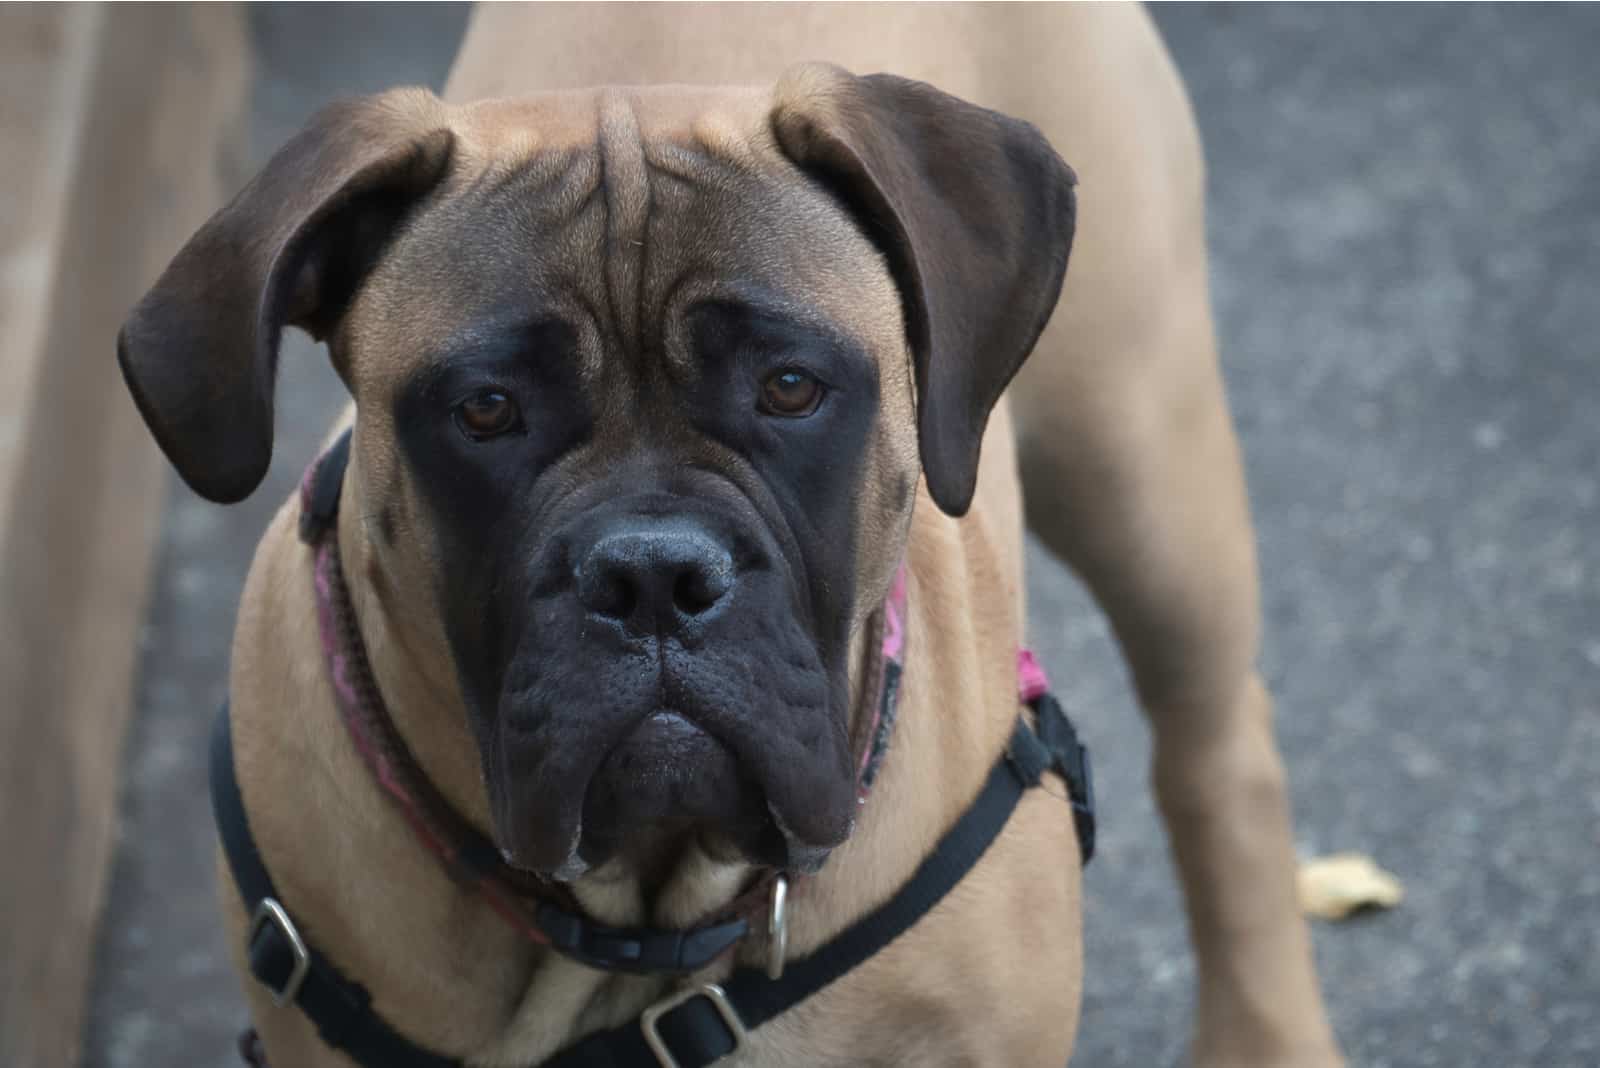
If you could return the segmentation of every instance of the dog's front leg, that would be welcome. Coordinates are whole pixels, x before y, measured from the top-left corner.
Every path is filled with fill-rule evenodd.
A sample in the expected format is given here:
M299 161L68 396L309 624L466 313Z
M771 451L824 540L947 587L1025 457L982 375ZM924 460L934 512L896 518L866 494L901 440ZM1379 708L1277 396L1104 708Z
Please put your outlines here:
M1012 393L1030 525L1084 578L1113 623L1155 733L1154 783L1182 880L1200 977L1195 1062L1202 1066L1328 1066L1340 1063L1315 979L1308 934L1294 895L1295 859L1283 766L1274 739L1270 698L1257 672L1259 613L1255 548L1238 451L1217 365L1207 289L1200 145L1181 89L1151 32L1147 48L1158 62L1105 67L1100 77L1129 82L1120 88L1096 85L1125 112L1086 139L1080 130L1063 131L1061 143L1082 163L1078 239L1061 306Z

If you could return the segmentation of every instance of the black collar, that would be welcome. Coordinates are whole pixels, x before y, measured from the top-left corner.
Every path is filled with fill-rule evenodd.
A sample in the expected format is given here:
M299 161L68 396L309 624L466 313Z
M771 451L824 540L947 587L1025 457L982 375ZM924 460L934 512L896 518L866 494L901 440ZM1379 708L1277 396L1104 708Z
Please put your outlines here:
M1094 849L1095 817L1088 754L1059 704L1046 692L1030 699L1034 723L1021 714L1007 749L970 806L894 896L804 959L788 962L778 978L755 968L738 968L726 983L686 986L648 1008L637 1023L593 1034L542 1063L538 1068L702 1068L739 1049L747 1034L835 981L890 944L942 900L988 850L1026 790L1039 784L1044 771L1054 770L1064 778L1074 813L1082 860L1087 865ZM211 795L224 851L251 922L245 950L250 972L282 1004L295 1004L312 1021L323 1041L366 1068L455 1068L462 1062L426 1049L403 1036L372 1009L370 994L307 941L280 898L255 844L235 774L228 708L222 707L211 741ZM336 509L347 438L329 453L341 462L324 465L311 488L309 512ZM682 941L700 932L648 932ZM687 957L700 958L699 947L681 946ZM574 937L593 939L597 931L585 930Z

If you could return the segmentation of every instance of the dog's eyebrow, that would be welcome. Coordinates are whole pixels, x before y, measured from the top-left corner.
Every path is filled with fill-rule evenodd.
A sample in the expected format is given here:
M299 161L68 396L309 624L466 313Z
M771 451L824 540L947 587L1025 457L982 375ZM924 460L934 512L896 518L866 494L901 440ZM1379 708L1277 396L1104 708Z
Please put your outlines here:
M786 348L800 341L821 345L853 359L867 361L868 357L862 346L839 326L815 310L761 290L741 287L737 291L716 294L697 301L688 308L689 318L712 316L723 326L732 326L747 335Z
M438 372L465 363L515 364L528 362L534 358L571 353L577 333L570 323L554 315L535 312L477 319L460 327L433 348L427 363Z

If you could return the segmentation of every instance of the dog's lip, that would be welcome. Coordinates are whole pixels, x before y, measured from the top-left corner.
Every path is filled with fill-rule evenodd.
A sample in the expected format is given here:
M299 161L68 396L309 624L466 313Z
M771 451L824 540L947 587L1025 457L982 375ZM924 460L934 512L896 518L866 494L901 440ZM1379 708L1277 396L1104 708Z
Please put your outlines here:
M679 709L671 707L661 707L652 711L641 720L634 730L653 724L657 727L676 730L684 730L716 736L698 718ZM622 744L625 739L619 740L618 745Z
M605 767L617 751L629 742L639 731L651 729L681 732L682 738L691 738L697 735L706 735L731 752L728 740L720 735L701 718L678 707L665 705L658 705L629 722L616 736L594 765L596 775ZM593 775L588 785L593 783Z
M509 847L501 846L499 850L500 856L507 866L520 873L546 879L558 883L571 883L587 873L590 867L588 862L582 858L577 848L573 848L564 862L555 868L547 871L525 862ZM581 838L581 824L577 836Z
M657 734L657 741L667 741L679 745L691 743L698 739L708 739L738 762L740 755L729 739L704 718L675 705L660 704L634 719L621 731L595 764L593 773L584 788L586 794L610 763L618 751L645 732Z
M804 841L789 828L777 808L769 800L767 810L769 819L783 840L786 857L784 868L793 874L814 875L819 871L835 849L836 845L818 845ZM846 838L854 829L854 820L846 834Z
M525 770L536 778L506 779L506 803L522 811L520 816L507 809L496 829L496 844L510 847L510 864L549 879L577 879L609 856L606 844L616 834L595 807L593 790L604 770L642 730L665 744L665 759L671 761L673 749L703 747L710 743L730 755L758 793L746 802L759 807L772 843L771 862L801 870L815 870L850 833L854 822L853 802L842 820L819 815L838 806L822 804L823 796L785 781L787 761L808 759L795 749L798 739L785 740L786 757L766 749L762 718L749 709L726 708L715 692L701 692L699 672L687 670L680 660L685 651L663 641L653 656L657 670L655 693L626 714L608 723L603 748L589 749L579 757L580 767L563 767L568 785L557 795L555 783L532 767ZM797 772L799 780L821 790L817 775ZM648 775L653 760L648 756L639 770ZM546 748L540 763L554 759L550 749ZM740 845L748 855L752 845L741 837ZM827 797L835 793L830 779ZM852 780L849 800L855 801ZM663 774L674 774L670 763Z
M595 763L595 771L587 785L592 786L601 769L605 767L617 751L642 730L666 731L676 736L679 745L698 737L709 738L722 748L732 752L727 740L711 729L703 719L680 708L662 705L653 708L629 722ZM586 874L593 865L581 856L585 837L585 816L587 804L578 806L566 856L560 863L553 866L529 859L514 846L498 842L499 852L506 864L517 871L558 882L572 882Z
M812 843L795 833L778 808L763 790L764 816L771 830L776 832L783 844L783 868L801 874L815 874L831 855L838 843ZM652 727L684 732L681 737L687 739L699 735L707 736L730 753L737 753L730 739L718 733L711 724L697 716L674 707L663 706L655 709L643 717L614 744L599 765L604 768L613 753L638 731ZM845 837L855 828L853 818Z

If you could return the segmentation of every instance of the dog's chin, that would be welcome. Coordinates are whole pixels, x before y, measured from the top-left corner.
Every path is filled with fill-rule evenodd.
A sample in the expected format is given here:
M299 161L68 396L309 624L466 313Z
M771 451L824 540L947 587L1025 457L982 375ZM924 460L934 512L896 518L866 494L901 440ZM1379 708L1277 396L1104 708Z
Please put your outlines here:
M537 863L527 850L505 847L502 855L514 866L557 881L570 882L603 868L613 873L631 872L647 883L666 877L693 848L712 862L780 868L795 872L815 872L832 849L804 842L791 832L746 764L729 747L693 719L670 708L651 712L604 756L584 792L581 814L566 854L558 863ZM537 821L538 813L526 810L525 818Z
M764 793L730 749L697 723L674 710L664 709L651 713L607 755L587 788L579 853L590 870L617 859L643 871L659 868L696 843L713 859L781 863L784 840L768 814Z

